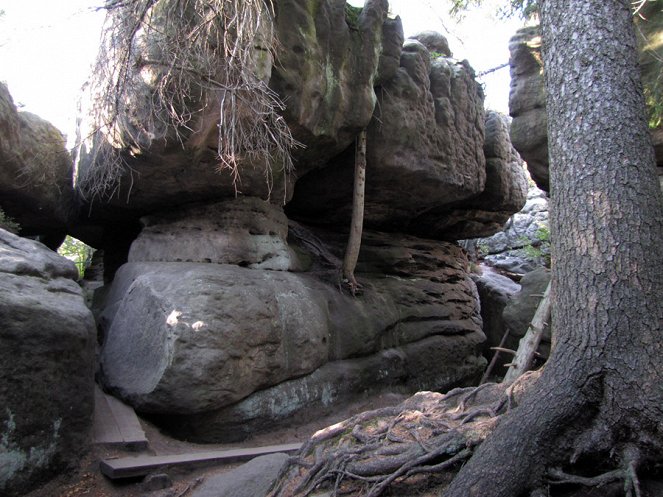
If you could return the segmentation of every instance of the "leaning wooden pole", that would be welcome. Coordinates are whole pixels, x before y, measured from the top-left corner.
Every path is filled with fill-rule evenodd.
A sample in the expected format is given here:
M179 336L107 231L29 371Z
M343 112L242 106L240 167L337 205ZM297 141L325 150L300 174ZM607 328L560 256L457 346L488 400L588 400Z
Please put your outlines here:
M539 346L545 325L550 320L551 312L550 283L549 283L539 304L525 336L520 340L518 349L503 381L506 383L511 383L524 373L530 369L537 350Z
M359 254L363 229L365 190L366 164L366 131L362 130L358 136L357 147L355 157L355 167L353 197L351 225L342 268L342 276L354 294L360 286L357 282L354 274Z

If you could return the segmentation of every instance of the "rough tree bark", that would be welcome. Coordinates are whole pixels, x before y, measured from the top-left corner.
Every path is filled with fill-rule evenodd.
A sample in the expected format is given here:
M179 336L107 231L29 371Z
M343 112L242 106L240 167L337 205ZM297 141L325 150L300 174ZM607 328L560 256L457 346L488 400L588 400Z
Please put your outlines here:
M342 276L349 286L351 291L354 295L360 286L357 282L354 273L358 259L361 243L363 227L365 196L366 158L366 131L364 128L360 133L357 139L357 147L355 157L355 168L353 194L352 214L350 231L343 262L342 269Z
M627 492L636 491L635 471L638 465L663 458L663 360L661 334L663 327L663 208L646 121L631 17L628 0L542 0L541 15L543 29L551 183L551 229L553 245L553 317L558 342L541 377L517 408L508 413L459 473L443 496L448 497L514 497L540 487L545 477L571 481L573 477L552 468L559 466L572 473L575 463L588 456L598 468L599 461L622 468L611 475L625 477Z

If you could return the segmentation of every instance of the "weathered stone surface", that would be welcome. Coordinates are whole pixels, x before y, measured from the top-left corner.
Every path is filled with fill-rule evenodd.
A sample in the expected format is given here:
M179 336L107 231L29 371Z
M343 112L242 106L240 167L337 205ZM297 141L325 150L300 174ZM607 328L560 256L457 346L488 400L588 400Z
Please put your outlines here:
M411 38L420 42L427 48L429 52L438 56L441 55L445 57L452 57L453 55L449 47L448 41L441 33L433 31L423 31L411 37Z
M310 372L326 361L328 337L326 310L317 290L291 273L259 271L227 265L182 263L128 263L116 275L112 293L120 286L123 296L105 339L101 355L101 364L106 385L114 389L138 409L146 411L189 413L217 408L239 400L257 389Z
M197 419L206 419L195 435L200 439L239 437L247 434L237 426L246 422L246 429L263 428L295 412L325 406L372 388L383 388L399 382L413 387L438 388L467 382L478 375L485 361L477 355L479 344L484 340L475 286L465 271L467 262L458 246L413 238L366 233L356 275L363 286L361 297L355 298L338 291L338 261L346 237L318 232L319 238L300 226L291 243L309 262L310 273L290 273L250 269L224 264L166 263L128 263L119 270L109 293L101 322L107 331L100 359L106 384L141 411L178 415L176 425L198 426ZM284 408L275 400L285 391L291 399ZM397 357L389 372L383 368L384 357ZM358 371L355 381L344 380L347 368ZM357 362L339 363L355 357Z
M66 224L72 214L73 202L72 173L72 160L65 146L64 136L53 126L35 115L25 112L18 112L6 86L0 82L0 208L19 223L22 235L64 236Z
M398 72L379 89L376 115L368 129L365 213L365 225L372 229L415 233L426 238L440 238L441 232L422 226L424 213L471 197L483 191L486 177L485 160L483 152L484 134L483 94L468 64L441 57L433 60L425 46L416 40L409 40L404 44ZM315 224L332 224L347 225L350 220L354 161L354 146L333 161L328 167L311 172L298 181L293 201L287 207L288 214Z
M137 239L133 242L128 256L129 262L194 262L232 264L259 269L286 270L298 268L296 255L287 247L288 223L282 209L258 198L242 197L236 199L210 204L187 206L177 210L142 218L144 227Z
M282 48L278 55L278 61L273 68L270 86L277 91L287 105L284 115L296 138L307 146L298 154L297 173L299 178L313 167L324 164L352 144L360 131L369 125L376 102L374 86L380 70L382 78L389 77L395 63L385 60L398 58L403 36L400 21L387 21L388 2L384 0L367 0L360 12L349 16L346 9L357 10L348 6L344 0L278 0L277 5L277 37ZM386 20L388 26L383 37L383 24ZM382 53L382 44L388 49Z
M3 496L19 496L76 463L88 445L93 411L93 390L95 327L91 313L85 306L80 287L71 279L78 276L74 264L54 253L41 244L0 230L0 368L0 489Z
M483 150L486 160L486 179L484 191L468 200L459 202L452 208L437 208L419 216L415 232L420 234L435 233L437 237L448 239L460 239L470 237L489 236L500 231L508 220L525 205L527 194L527 174L522 160L511 144L509 137L509 125L505 116L493 111L487 111L485 127L486 132Z
M525 334L534 315L545 290L550 281L550 272L544 268L536 268L538 269L524 275L520 282L521 286L520 292L512 297L508 304L503 311L503 318L505 327L509 329L510 332L506 347L515 350L518 348L519 341ZM548 356L550 350L551 334L550 326L549 325L544 328L541 345L539 351L544 357Z
M383 350L365 357L330 362L308 375L262 390L231 406L214 411L186 416L161 417L169 431L188 440L228 442L240 441L257 432L267 431L280 423L290 423L295 419L306 422L317 416L332 414L337 405L357 400L368 394L387 392L446 391L455 386L467 385L478 381L487 361L475 352L482 338L477 335L454 335L450 336L434 336L398 347Z
M281 469L290 457L284 453L277 453L256 458L230 471L224 471L218 475L213 474L206 479L202 485L193 491L190 497L265 497L271 485L277 478Z
M376 99L373 87L381 60L382 28L388 9L387 0L369 0L356 19L347 19L345 0L280 0L273 3L276 11L277 60L273 60L269 50L256 46L257 73L280 97L286 106L283 114L295 138L305 145L295 156L297 175L326 162L350 145L359 131L367 126L372 116ZM146 107L146 102L150 102L159 78L144 78L139 72L130 76L136 80L136 91L129 98L126 115L119 117L124 128L111 138L97 137L97 143L83 143L79 152L79 178L85 178L100 162L98 152L106 145L120 146L127 169L120 182L107 200L111 205L93 204L92 215L98 218L139 215L186 203L233 198L237 193L268 199L277 204L286 202L291 197L295 176L284 174L282 165L275 159L263 160L247 157L240 157L240 180L237 184L229 169L220 170L216 156L219 118L219 96L211 94L191 103L191 108L203 107L181 130L166 125L151 133L145 132L144 123L153 118ZM145 40L143 49L151 50L150 40ZM398 37L397 24L389 31ZM138 136L140 152L133 143ZM151 23L162 22L157 15ZM93 130L98 123L88 123Z
M549 185L547 143L547 123L545 94L541 53L541 38L538 26L521 28L510 41L509 46L510 54L511 86L509 98L509 104L510 114L513 119L511 126L511 140L514 146L528 165L528 169L532 178L542 190L548 191Z

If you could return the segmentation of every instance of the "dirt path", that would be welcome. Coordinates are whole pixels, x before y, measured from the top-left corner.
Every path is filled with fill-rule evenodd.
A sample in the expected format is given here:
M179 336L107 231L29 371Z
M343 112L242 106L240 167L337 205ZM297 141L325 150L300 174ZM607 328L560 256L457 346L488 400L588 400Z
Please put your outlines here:
M102 475L98 468L99 460L117 457L125 457L139 454L127 450L98 446L93 446L76 471L59 477L40 488L26 495L25 497L185 497L210 474L229 470L237 467L239 463L212 466L194 469L176 469L170 468L158 472L167 474L173 484L167 489L158 489L150 488L145 479L136 479L119 482L113 482ZM315 431L347 418L359 412L397 404L408 396L399 394L381 394L344 406L331 415L324 416L303 424L282 427L271 432L258 434L242 443L226 444L196 444L174 439L164 434L154 425L141 419L141 424L149 441L149 450L144 454L163 455L178 454L248 447L254 447L301 442L307 440Z

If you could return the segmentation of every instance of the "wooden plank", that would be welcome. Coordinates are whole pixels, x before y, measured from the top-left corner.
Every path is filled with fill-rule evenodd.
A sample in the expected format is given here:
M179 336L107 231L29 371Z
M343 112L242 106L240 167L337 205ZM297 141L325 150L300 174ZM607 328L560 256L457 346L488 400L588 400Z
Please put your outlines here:
M104 394L97 385L95 387L94 423L93 428L93 438L96 444L116 444L122 442L122 436L112 416L108 414L110 410Z
M95 406L94 439L96 443L110 445L121 445L130 449L139 450L147 448L148 444L147 438L133 409L112 396L107 395L97 386L95 390Z
M290 444L228 450L160 456L139 456L114 459L107 459L100 461L100 471L110 479L117 479L143 476L159 468L177 466L195 466L221 462L227 463L248 460L264 455L282 452L293 452L299 450L301 443Z

